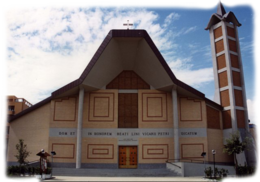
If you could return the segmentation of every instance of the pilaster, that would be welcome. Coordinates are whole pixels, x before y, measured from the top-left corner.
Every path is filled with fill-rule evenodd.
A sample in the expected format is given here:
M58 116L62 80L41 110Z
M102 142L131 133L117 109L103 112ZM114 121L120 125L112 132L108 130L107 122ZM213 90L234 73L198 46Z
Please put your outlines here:
M76 160L76 168L81 168L81 153L82 149L81 151L82 141L82 127L83 115L83 111L84 95L84 88L80 88L79 93L78 110L78 119L77 136L77 143Z
M173 122L174 138L174 159L180 159L179 150L179 127L178 122L179 124L178 113L178 101L177 92L175 88L173 88L172 91L172 97L173 113L173 120L174 124Z

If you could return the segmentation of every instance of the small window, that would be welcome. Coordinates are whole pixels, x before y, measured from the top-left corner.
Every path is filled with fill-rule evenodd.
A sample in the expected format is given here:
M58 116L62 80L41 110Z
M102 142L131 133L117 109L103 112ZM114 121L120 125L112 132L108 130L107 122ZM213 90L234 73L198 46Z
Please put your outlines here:
M10 111L14 111L14 106L8 106L8 110Z

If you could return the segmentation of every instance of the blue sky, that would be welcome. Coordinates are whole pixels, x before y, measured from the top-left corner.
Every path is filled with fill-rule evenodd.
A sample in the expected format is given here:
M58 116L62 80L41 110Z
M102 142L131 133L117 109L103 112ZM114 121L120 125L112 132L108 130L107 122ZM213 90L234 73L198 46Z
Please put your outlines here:
M131 29L146 29L156 45L171 68L176 77L197 89L206 95L209 99L213 99L214 91L214 84L209 32L204 30L212 14L217 11L217 5L218 1L211 3L210 8L178 8L172 4L168 7L148 6L129 6L122 7L104 6L60 6L55 5L47 6L37 6L17 8L10 8L5 12L6 46L7 54L5 58L6 62L7 82L7 94L25 98L30 102L34 104L49 96L52 92L66 84L78 78L101 43L110 29L125 29L122 25L128 20L135 25ZM254 12L250 5L233 4L233 6L225 5L226 0L222 2L227 12L233 11L242 25L239 29L240 45L242 53L242 59L244 67L247 99L251 117L254 118L253 106L255 98L254 61L254 39L253 34Z

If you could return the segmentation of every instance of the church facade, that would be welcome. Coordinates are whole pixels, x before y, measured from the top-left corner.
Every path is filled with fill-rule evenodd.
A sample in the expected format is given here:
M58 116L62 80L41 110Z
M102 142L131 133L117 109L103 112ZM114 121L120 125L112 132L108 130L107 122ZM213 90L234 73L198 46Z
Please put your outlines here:
M210 30L216 90L216 98L215 102L206 98L204 94L177 79L148 34L145 30L111 30L106 37L81 75L78 79L53 92L51 96L16 115L9 121L10 125L8 149L8 162L11 164L17 161L14 156L16 152L15 145L19 139L24 139L31 154L28 161L38 161L37 153L42 149L48 152L55 151L57 155L53 156L53 166L58 167L87 168L158 168L165 167L167 161L203 161L202 152L207 152L205 161L213 162L212 150L217 150L216 163L233 164L233 157L223 153L223 146L225 138L233 131L240 130L246 133L248 129L248 121L241 59L237 34L236 23L233 18L220 19L227 14L219 12L223 7L220 3L216 17L212 16L206 29ZM230 49L235 46L236 51ZM233 63L238 66L233 68ZM233 36L228 34L227 29Z

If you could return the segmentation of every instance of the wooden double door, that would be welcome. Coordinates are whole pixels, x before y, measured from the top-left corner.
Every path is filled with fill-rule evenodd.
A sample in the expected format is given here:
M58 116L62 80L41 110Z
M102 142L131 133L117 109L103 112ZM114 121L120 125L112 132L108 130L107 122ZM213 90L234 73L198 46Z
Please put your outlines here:
M120 146L119 149L119 168L137 168L137 146Z

